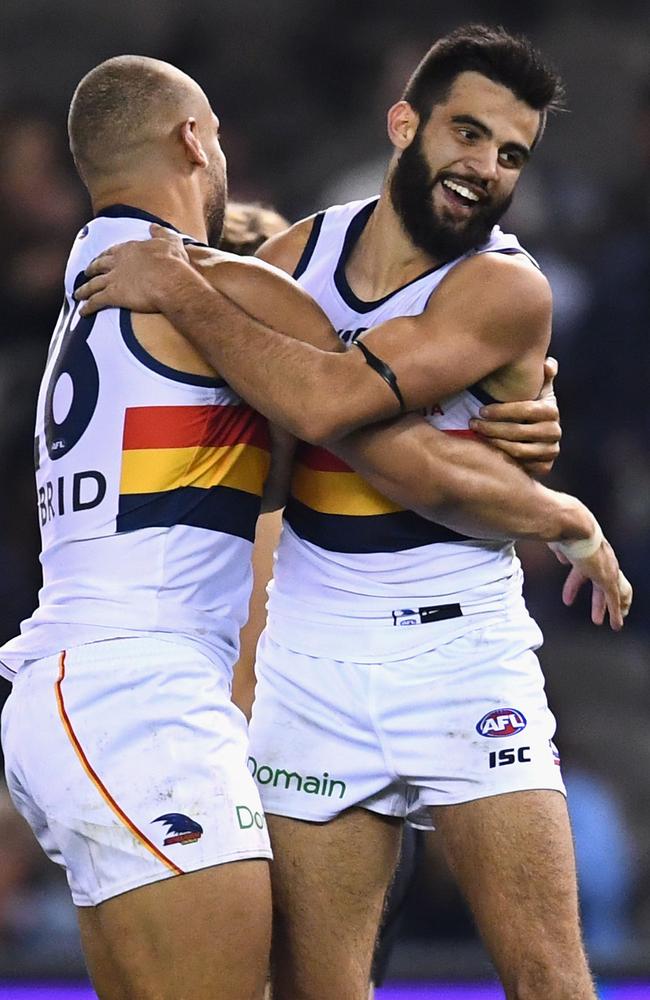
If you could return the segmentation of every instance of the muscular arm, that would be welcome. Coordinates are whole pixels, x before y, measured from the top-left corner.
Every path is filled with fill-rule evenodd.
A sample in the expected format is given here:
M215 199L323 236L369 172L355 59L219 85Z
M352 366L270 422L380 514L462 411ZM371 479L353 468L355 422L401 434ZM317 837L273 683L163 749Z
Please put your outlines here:
M480 441L443 433L415 415L357 431L330 447L332 451L360 473L380 492L402 506L461 533L480 538L535 538L545 541L588 538L594 531L595 519L585 506L573 497L548 489L529 476L511 459Z
M530 477L510 459L480 442L441 433L413 416L382 427L375 426L356 432L334 446L335 453L361 472L378 490L396 502L455 530L481 538L528 537L548 541L560 560L573 566L563 586L563 601L570 605L587 579L593 583L591 617L594 624L602 624L608 610L611 627L620 631L632 600L632 589L620 570L614 553L590 511L576 498L547 489Z
M262 498L261 513L276 511L284 507L287 501L294 457L297 443L297 439L272 423L269 427L271 440L271 463Z
M383 492L401 504L460 531L482 537L532 537L561 544L561 556L573 565L562 592L566 603L571 603L585 580L592 580L592 621L601 625L607 609L612 627L620 630L631 599L631 589L619 570L617 560L591 513L577 499L545 489L503 456L479 443L444 435L415 416L386 427L367 427L335 443L334 448ZM463 355L467 352L463 378L472 381L486 364L490 372L532 345L545 351L550 303L542 287L531 288L528 282L530 271L520 270L519 296L525 296L525 307L519 311L519 321L527 320L528 337L515 344L515 329L506 322L501 303L493 298L489 286L476 291L474 305L468 312L474 316L475 337L464 339L460 324L455 327L455 338L461 341ZM417 359L418 363L410 369L414 398L423 391L422 402L428 401L429 384L437 377L428 348ZM403 349L389 323L372 331L384 337L384 346L390 357L391 346L401 358ZM449 380L442 394L454 392L456 373L441 362L438 386ZM300 396L305 406L323 405L313 383L306 381L311 394ZM317 351L323 357L335 362L350 357ZM479 314L489 316L489 322L480 329ZM341 411L341 396L334 398L334 409ZM302 384L300 380L289 385L289 393ZM497 335L497 327L506 331ZM487 282L489 271L482 278Z
M394 416L400 408L389 386L368 366L359 350L331 354L322 341L307 343L285 328L285 316L299 313L305 294L275 269L259 264L215 260L211 266L195 251L202 275L190 266L181 242L168 234L145 245L128 244L109 252L94 265L102 280L101 268L117 256L125 263L129 252L136 255L123 276L131 295L146 288L150 308L164 313L170 321L251 405L296 436L314 443L329 443L362 426ZM365 339L372 350L391 364L398 378L407 409L418 409L480 380L538 347L539 373L548 335L549 301L546 285L533 268L491 253L462 263L447 277L450 285L445 295L440 288L422 315L391 320L375 328ZM255 302L281 297L285 300L274 321L256 314ZM247 305L238 304L227 275L237 267ZM125 305L142 310L142 303L129 300ZM311 338L307 316L303 336ZM335 347L334 334L329 328L330 344Z
M140 311L161 311L250 403L298 436L317 443L344 436L359 425L393 416L397 408L391 390L369 369L358 351L336 354L337 341L322 312L279 271L259 265L250 272L254 285L236 280L229 293L215 290L190 264L180 239L155 227L161 238L123 245L104 254L90 269L92 280L76 294L89 299L83 314L113 304ZM401 479L379 464L382 447L370 431L350 459L386 493L427 515L467 530L488 495L488 532L498 534L573 540L576 546L569 555L574 566L563 593L569 603L585 578L594 581L593 621L602 622L607 604L613 627L620 628L632 594L626 581L620 584L617 560L606 542L599 544L593 516L579 502L545 490L540 514L537 484L519 479L508 484L506 470L519 477L525 474L507 465L488 482L479 475L458 475L459 453L452 454L442 480L442 456L461 443L440 435L438 456L433 465L432 496L400 499ZM477 273L477 299L486 315L483 321L476 317L472 340L463 340L463 350L470 355L462 367L464 381L457 386L455 373L441 362L439 367L422 339L433 337L430 310L421 324L407 319L401 331L420 364L400 368L410 405L417 406L469 384L504 365L534 349L543 350L548 330L548 298L541 286L529 286L531 270L521 267L507 284L519 307L517 324L525 319L526 337L514 343L516 331L490 281L490 270ZM413 452L403 447L399 459L410 484L424 480L423 467L415 442ZM397 343L396 320L372 330L392 359ZM273 312L285 333L274 329L263 314L265 303L273 303ZM245 274L242 262L235 273L232 259L221 271L222 278ZM317 337L318 346L295 339L301 336ZM324 413L330 421L324 435L321 430ZM470 469L476 469L475 457L467 456ZM345 414L333 432L337 412ZM288 315L295 330L286 329ZM586 557L581 541L588 538Z
M95 297L95 307L114 302L142 310L152 305L137 298L138 293L168 301L170 318L184 333L191 328L200 332L189 338L205 358L222 358L218 369L248 401L272 417L280 413L279 423L297 436L320 444L324 436L318 433L324 410L337 414L357 405L354 397L327 382L324 393L319 381L325 366L352 361L352 370L360 374L359 393L369 406L378 398L377 418L395 413L394 395L356 350L337 355L342 347L320 308L282 272L264 263L196 250L194 260L202 275L189 266L181 242L171 237L122 246L107 254L111 280ZM521 471L488 448L471 441L449 438L414 416L409 423L370 428L339 440L335 449L381 491L399 503L466 533L499 537L584 538L590 535L594 521L575 500L574 506L550 491L539 492ZM504 319L506 334L491 333L503 306L493 300L484 268L469 311L477 324L482 309L489 314L489 324L475 336L496 343L476 362L454 318L449 321L469 357L463 364L463 384L441 357L439 382L447 393L477 378L478 364L493 368L513 351L513 321ZM265 253L286 268L294 267L310 228L303 223L270 242ZM438 363L421 347L418 364L406 373L419 406L425 401ZM545 343L548 299L539 286L529 305L531 324L528 339ZM371 331L389 352L396 353L395 320ZM234 327L222 326L208 305L224 302L235 318ZM453 287L443 295L441 286L433 299L441 298L443 314L448 312L459 291ZM413 343L423 336L415 318L407 317L403 333L416 327ZM528 284L532 270L516 265L516 279ZM234 334L244 328L254 333L248 345ZM111 254L128 253L113 267ZM492 502L483 509L485 492L491 491ZM222 291L214 292L210 283L218 281ZM223 359L228 357L233 368L224 369ZM307 360L317 365L315 378ZM265 406L267 388L273 401ZM282 324L280 334L269 323ZM276 365L277 357L284 359L284 368ZM120 296L136 294L136 302ZM266 342L272 345L270 354L263 349ZM236 375L243 358L243 375ZM269 507L282 501L270 498ZM164 287L172 283L172 296Z

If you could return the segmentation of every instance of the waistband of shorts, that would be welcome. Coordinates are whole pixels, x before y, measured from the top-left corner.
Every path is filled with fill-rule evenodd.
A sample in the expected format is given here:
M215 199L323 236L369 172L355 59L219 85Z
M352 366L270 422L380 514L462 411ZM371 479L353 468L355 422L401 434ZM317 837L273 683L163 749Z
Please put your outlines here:
M297 652L314 656L328 656L337 660L353 660L357 662L376 662L400 659L426 649L433 649L452 640L458 635L500 622L530 619L517 579L499 594L471 594L466 601L459 595L435 595L430 602L405 601L401 609L384 602L383 607L375 607L371 615L355 617L343 613L329 614L298 600L291 603L269 601L266 632L273 640Z
M433 625L459 618L470 618L519 610L523 605L523 599L520 591L468 602L443 599L436 603L426 604L413 603L409 606L391 607L384 601L383 609L377 608L364 614L354 615L346 614L344 609L337 611L323 611L298 600L291 602L268 600L268 619L282 621L284 626L300 629L307 628L333 628L343 631L392 631L396 628Z

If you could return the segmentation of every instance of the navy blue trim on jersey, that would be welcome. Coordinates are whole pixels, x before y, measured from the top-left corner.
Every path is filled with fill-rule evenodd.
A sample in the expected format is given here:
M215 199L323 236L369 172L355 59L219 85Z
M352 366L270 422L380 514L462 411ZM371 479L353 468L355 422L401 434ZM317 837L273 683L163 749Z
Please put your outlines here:
M427 270L410 281L377 300L371 301L364 301L358 298L349 286L345 272L346 266L351 253L377 204L378 199L363 206L359 212L353 218L348 227L339 259L334 272L334 282L341 297L349 307L360 313L368 313L379 307L403 290L416 282L438 270L444 264L439 264Z
M202 248L212 249L209 244L195 239L195 238L187 236L182 237L182 243L186 246L188 245L193 246L204 247Z
M488 393L477 383L467 388L467 391L477 399L481 404L486 405L504 402L495 398Z
M134 218L160 225L168 229L172 230L180 235L180 231L172 224L165 220L143 210L130 206L118 204L104 208L98 212L95 218L103 217L118 218ZM198 240L193 237L188 236L184 236L183 241L184 245L192 245L209 248L209 244Z
M537 270L541 271L541 265L533 258L531 254L522 247L516 247L514 248L506 248L498 249L488 252L496 252L511 256L518 255L522 255L535 266Z
M175 525L184 525L212 530L242 538L253 543L256 523L261 507L261 497L244 491L224 486L205 488L186 486L167 491L148 494L120 494L116 527L117 533L151 527L171 527Z
M107 217L110 218L131 218L138 219L163 226L176 232L181 233L178 229L170 223L163 219L141 209L132 206L121 204L115 204L103 208L96 214L95 218Z
M135 335L132 324L131 311L120 307L120 328L125 344L132 354L144 365L151 370L171 380L186 384L209 388L224 387L228 385L223 379L184 372L175 369L154 358L142 345Z
M438 542L472 541L469 537L429 521L410 511L401 511L393 513L363 516L328 514L311 509L291 496L285 508L284 518L298 536L329 551L349 553L370 553L402 551Z
M46 365L50 359L55 348L59 343L60 334L64 328L73 303L65 295L60 313L49 344ZM79 282L79 276L77 276L73 288L74 292L83 282ZM86 280L85 272L81 272L84 283Z
M309 236L296 267L292 275L294 279L298 279L305 271L310 261L315 249L320 234L325 214L326 213L322 212L315 216Z

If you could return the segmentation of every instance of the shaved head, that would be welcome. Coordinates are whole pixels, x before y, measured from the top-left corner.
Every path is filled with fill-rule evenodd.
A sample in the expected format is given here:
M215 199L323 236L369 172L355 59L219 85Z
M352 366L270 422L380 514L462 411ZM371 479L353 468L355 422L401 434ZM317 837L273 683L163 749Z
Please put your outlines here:
M221 234L227 190L225 160L218 139L219 124L204 93L196 82L176 67L156 59L141 56L125 55L108 59L89 72L78 85L72 99L68 119L70 146L78 171L93 198L102 202L108 195L116 195L118 201L131 197L139 204L155 195L157 205L178 207L180 201L187 209L199 199L209 240L217 242Z
M168 63L142 56L125 55L112 58L95 67L81 80L73 96L68 117L68 128L71 150L81 176L87 182L99 177L127 170L163 140L167 138L182 121L190 117L199 118L209 113L209 104L200 87L188 76Z

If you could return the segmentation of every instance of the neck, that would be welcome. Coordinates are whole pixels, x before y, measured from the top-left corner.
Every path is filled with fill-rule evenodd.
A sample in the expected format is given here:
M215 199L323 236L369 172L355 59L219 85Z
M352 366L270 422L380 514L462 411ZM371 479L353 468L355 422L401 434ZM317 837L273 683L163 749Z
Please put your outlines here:
M360 298L370 300L378 299L406 284L439 263L413 244L396 214L391 201L388 181L385 181L378 203L350 256L346 270L348 281Z
M148 183L129 183L98 186L90 192L93 210L96 213L112 204L125 204L154 215L176 227L179 231L193 237L201 242L207 242L207 232L202 206L193 191L183 190L151 179Z

